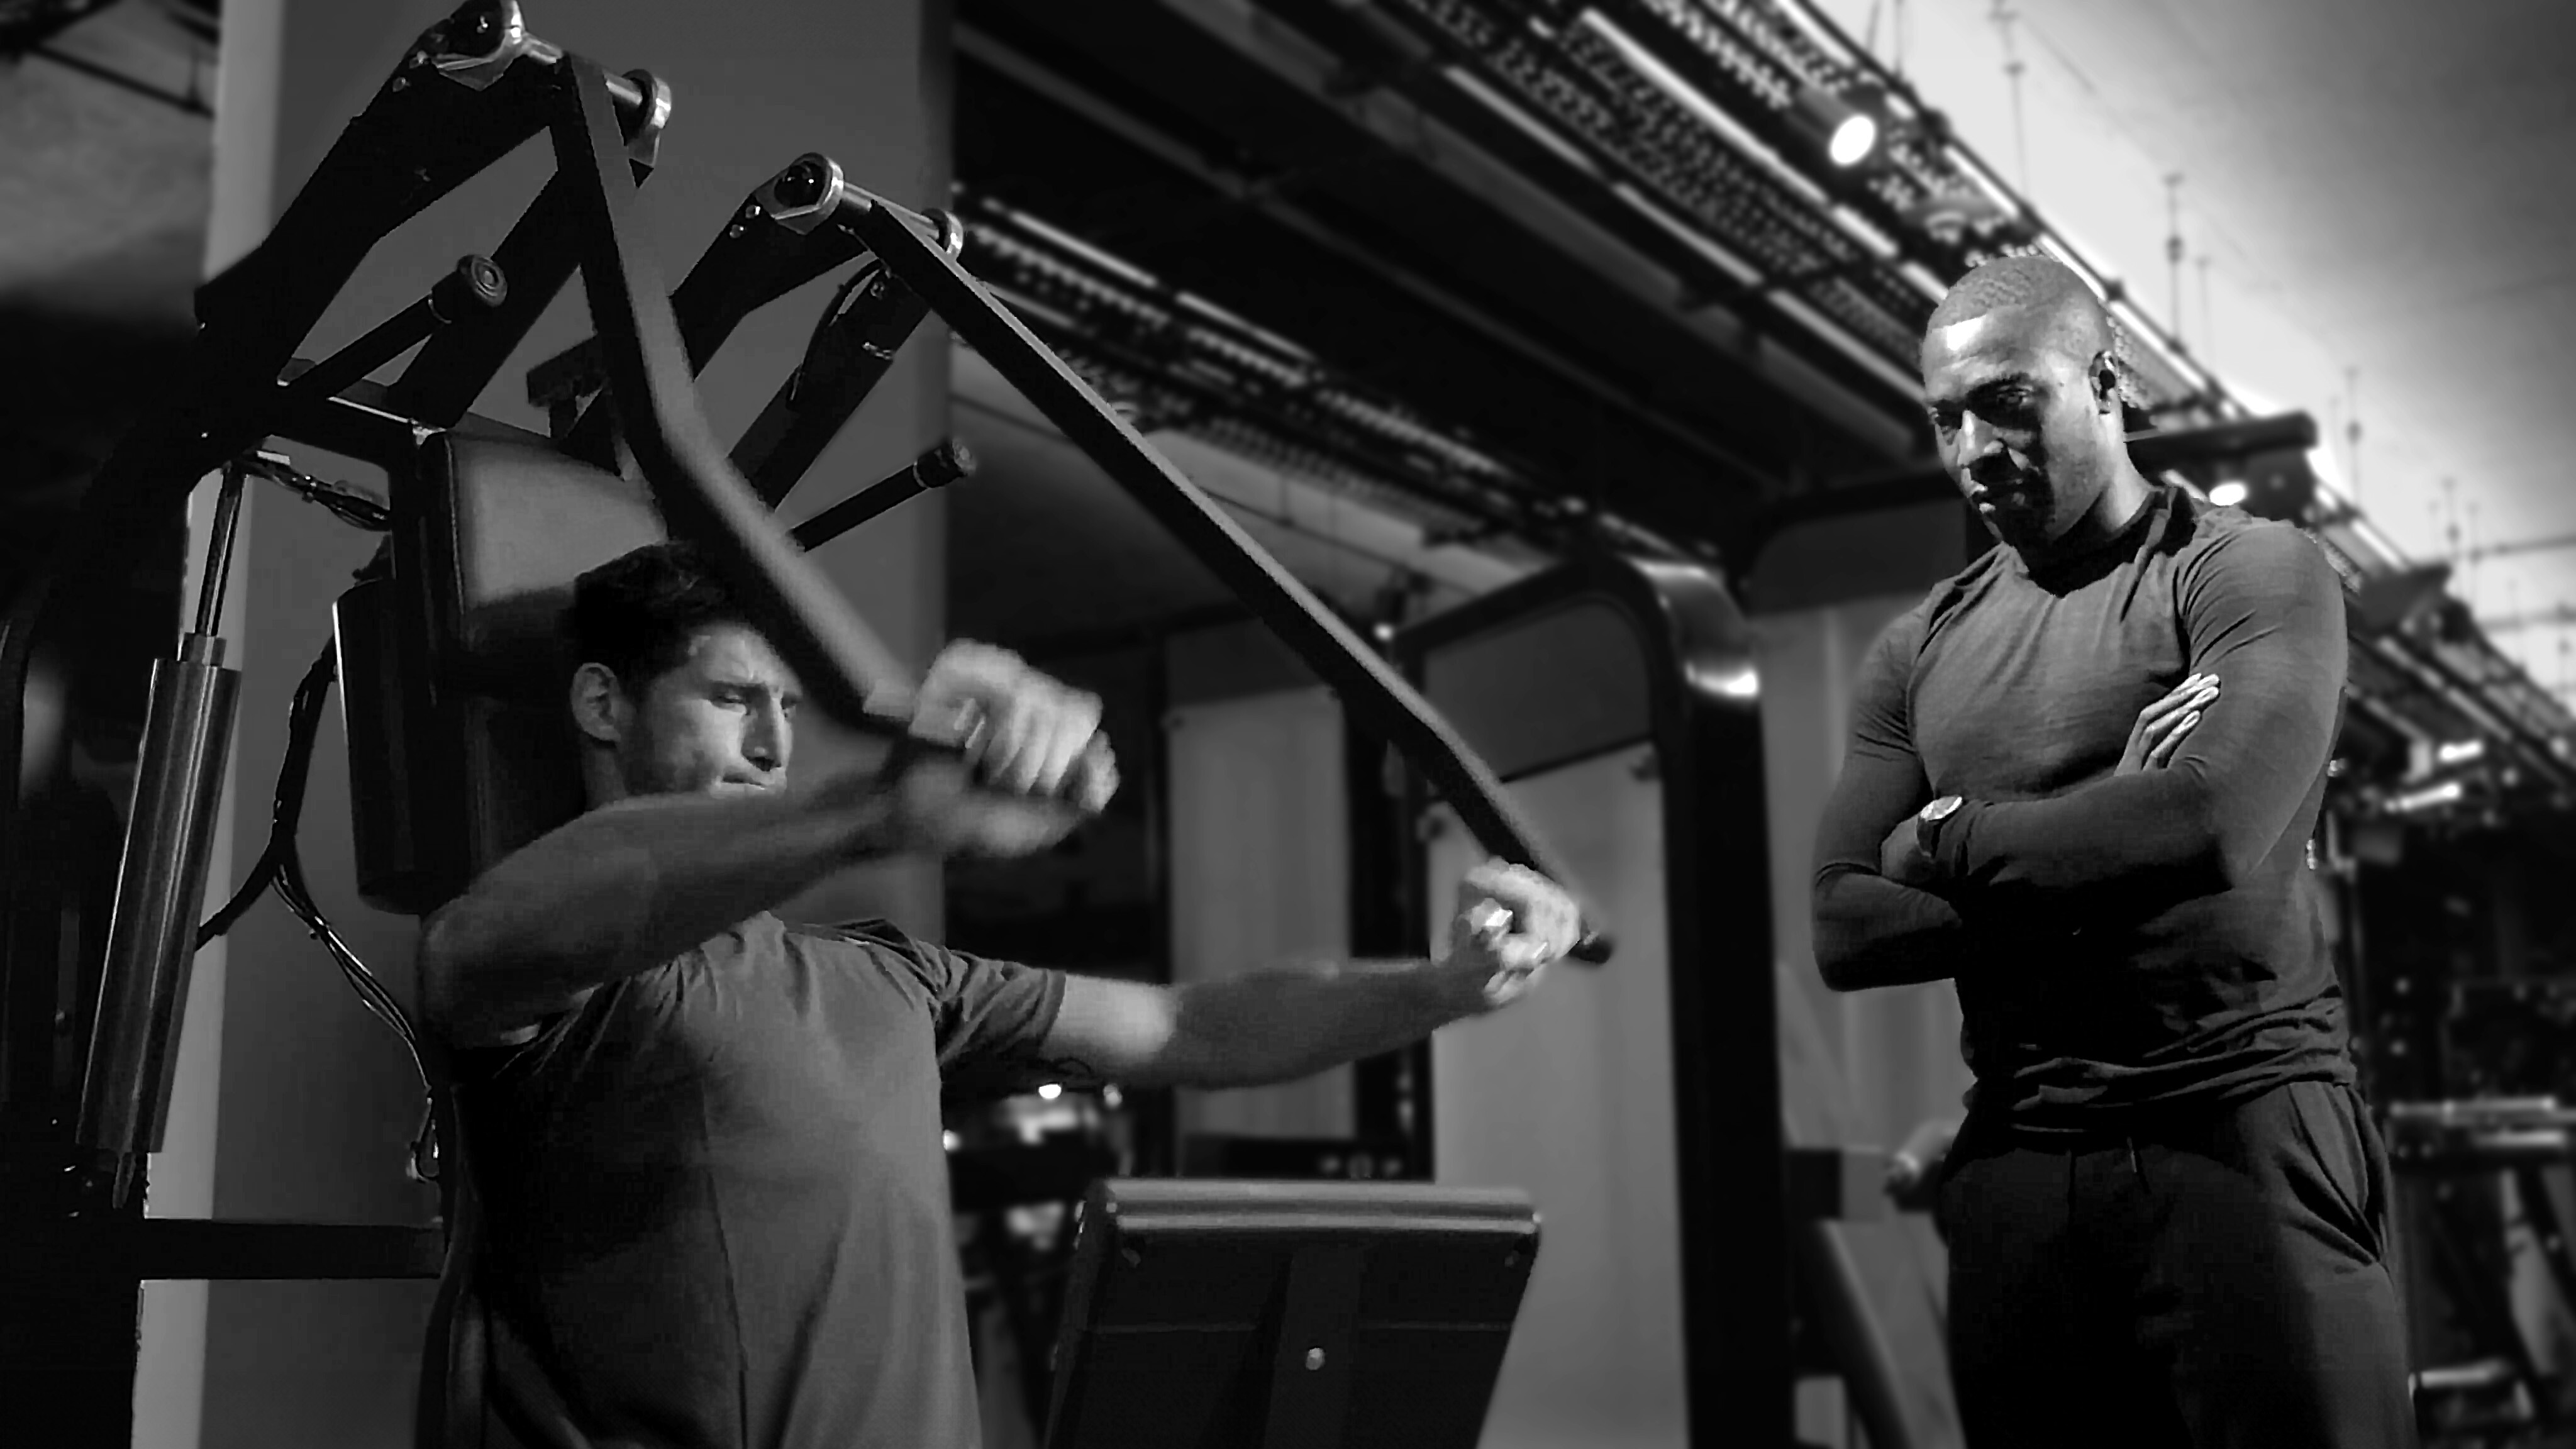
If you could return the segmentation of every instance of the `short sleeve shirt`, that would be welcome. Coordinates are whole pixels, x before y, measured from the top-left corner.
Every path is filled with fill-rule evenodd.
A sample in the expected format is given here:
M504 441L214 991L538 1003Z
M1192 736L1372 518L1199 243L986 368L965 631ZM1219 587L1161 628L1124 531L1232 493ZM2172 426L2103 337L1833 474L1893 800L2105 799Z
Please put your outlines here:
M469 1068L457 1094L487 1237L480 1286L593 1438L708 1449L946 1449L978 1441L971 1368L941 1135L942 1093L997 1094L1044 1078L1038 1053L1063 999L1062 975L918 943L880 922L840 930L790 926L765 913L665 964L603 987L528 1043Z

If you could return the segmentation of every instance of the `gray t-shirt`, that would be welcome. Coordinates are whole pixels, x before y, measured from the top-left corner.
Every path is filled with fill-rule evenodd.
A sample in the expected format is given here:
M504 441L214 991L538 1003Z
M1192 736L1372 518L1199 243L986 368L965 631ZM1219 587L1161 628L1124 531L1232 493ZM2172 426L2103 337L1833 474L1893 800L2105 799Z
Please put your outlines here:
M464 1063L458 1100L486 1231L480 1285L486 1303L528 1347L589 1437L695 1449L949 1449L978 1442L971 1363L941 1137L942 1094L998 1094L1046 1078L1037 1054L1063 1000L1062 974L945 951L875 922L842 929L790 926L765 913L660 966L602 988L527 1044Z

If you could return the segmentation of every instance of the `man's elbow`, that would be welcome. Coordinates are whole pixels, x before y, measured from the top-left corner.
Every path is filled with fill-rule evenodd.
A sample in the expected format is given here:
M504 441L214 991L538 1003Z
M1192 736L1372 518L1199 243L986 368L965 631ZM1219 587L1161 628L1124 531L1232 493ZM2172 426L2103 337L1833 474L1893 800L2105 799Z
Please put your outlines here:
M2205 894L2221 894L2249 885L2259 877L2270 854L2269 843L2238 842L2213 834L2196 865L2196 874Z
M2253 839L2253 831L2231 830L2219 816L2217 800L2206 801L2182 862L2182 873L2192 895L2219 894L2237 889L2255 880L2277 841Z
M1874 957L1878 955L1867 940L1820 914L1813 924L1813 951L1820 978L1829 989L1838 993L1856 992L1881 984Z

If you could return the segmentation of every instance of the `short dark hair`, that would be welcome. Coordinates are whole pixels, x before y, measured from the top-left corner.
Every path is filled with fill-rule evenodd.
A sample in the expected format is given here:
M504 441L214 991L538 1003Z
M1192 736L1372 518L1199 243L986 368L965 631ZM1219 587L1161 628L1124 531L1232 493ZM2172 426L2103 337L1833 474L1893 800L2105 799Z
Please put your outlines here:
M640 697L655 678L683 663L695 634L712 625L748 622L730 588L692 544L676 541L643 546L578 576L573 602L562 618L572 668L593 662L607 667L630 695Z

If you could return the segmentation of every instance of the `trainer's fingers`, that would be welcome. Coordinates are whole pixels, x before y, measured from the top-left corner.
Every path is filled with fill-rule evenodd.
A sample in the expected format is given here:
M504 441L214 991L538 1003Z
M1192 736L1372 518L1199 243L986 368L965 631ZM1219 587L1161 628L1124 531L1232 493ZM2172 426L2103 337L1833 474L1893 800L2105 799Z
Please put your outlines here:
M2197 710L2182 717L2172 728L2148 753L2147 759L2150 764L2161 765L2167 763L2181 742L2203 717Z
M2206 703L2204 696L2214 697L2217 687L2215 677L2195 674L2186 679L2142 710L2139 717L2141 724L2176 717L2181 713Z

